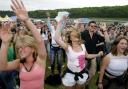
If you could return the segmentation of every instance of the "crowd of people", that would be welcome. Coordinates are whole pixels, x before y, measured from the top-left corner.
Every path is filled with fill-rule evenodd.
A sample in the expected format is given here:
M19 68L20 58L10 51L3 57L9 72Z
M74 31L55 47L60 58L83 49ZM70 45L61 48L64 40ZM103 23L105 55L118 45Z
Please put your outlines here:
M97 73L98 77L96 85L98 89L128 89L128 26L119 27L116 25L109 25L104 22L98 22L92 21L86 22L81 18L80 18L73 22L69 23L69 13L64 11L58 19L58 17L54 20L50 18L50 14L47 12L47 21L45 22L40 21L36 22L32 21L29 17L27 10L22 1L20 2L17 0L11 0L12 3L11 7L13 11L17 17L17 22L10 22L8 21L4 22L0 22L0 89L45 89L44 84L45 86L45 78L46 70L48 66L46 62L50 62L50 75L52 76L56 75L56 62L57 64L57 73L61 79L60 81L65 88L66 89L89 89L89 83ZM61 67L64 65L66 67Z

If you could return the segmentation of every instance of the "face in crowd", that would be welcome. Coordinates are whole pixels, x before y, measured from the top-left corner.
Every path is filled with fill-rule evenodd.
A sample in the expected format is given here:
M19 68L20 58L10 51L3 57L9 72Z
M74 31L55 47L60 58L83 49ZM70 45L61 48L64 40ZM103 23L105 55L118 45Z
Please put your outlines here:
M90 32L95 32L97 27L96 22L94 21L92 21L88 23L88 28Z

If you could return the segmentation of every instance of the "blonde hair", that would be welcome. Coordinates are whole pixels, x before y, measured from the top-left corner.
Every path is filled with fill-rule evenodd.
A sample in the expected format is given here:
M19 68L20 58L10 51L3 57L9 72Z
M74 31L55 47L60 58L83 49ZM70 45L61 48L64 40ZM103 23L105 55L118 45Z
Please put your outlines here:
M70 40L71 33L76 37L79 39L79 43L81 44L82 42L81 38L81 34L80 34L79 30L73 27L69 28L70 29L66 32L65 37L65 42L70 45L72 45L71 38Z
M34 55L37 55L37 45L35 40L32 36L26 35L25 36L21 36L17 38L15 46L16 50L17 57L19 57L18 49L22 46L28 46L34 49Z

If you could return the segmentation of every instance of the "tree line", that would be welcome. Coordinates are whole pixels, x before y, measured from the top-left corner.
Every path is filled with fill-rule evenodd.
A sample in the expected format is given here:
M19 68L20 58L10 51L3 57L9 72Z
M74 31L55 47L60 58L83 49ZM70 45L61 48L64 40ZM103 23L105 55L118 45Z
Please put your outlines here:
M111 6L107 7L109 6L99 7L90 7L78 8L64 9L48 10L41 10L29 11L29 16L32 18L46 18L47 16L46 17L46 12L49 12L51 17L53 18L57 15L58 11L68 11L70 13L70 17L73 18L85 17L89 18L93 17L100 18L127 18L128 16L128 5L124 6ZM15 14L11 11L0 11L0 16L4 17L5 15L12 16Z

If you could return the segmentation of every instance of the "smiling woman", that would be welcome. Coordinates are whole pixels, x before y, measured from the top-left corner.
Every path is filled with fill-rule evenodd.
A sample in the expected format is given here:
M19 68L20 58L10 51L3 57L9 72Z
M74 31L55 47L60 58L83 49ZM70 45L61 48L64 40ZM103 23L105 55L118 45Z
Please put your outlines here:
M128 66L128 39L125 37L119 36L121 37L116 38L116 39L113 43L112 48L110 53L104 57L103 62L101 69L99 78L98 83L98 87L101 89L126 89L126 84L127 82L125 81L128 81L127 78L128 74L127 76ZM124 77L125 76L127 77Z
M9 62L7 62L7 50L9 46L10 42L12 38L12 34L10 33L11 25L12 24L4 23L3 22L2 27L0 33L0 37L2 41L2 43L0 53L0 70L5 71L14 70L19 69L20 87L20 89L44 89L44 84L45 68L45 64L47 53L46 55L46 50L44 45L44 41L43 41L41 36L39 32L37 31L35 26L31 21L29 18L28 13L23 3L22 2L18 2L18 0L12 0L12 4L11 7L13 11L20 20L24 22L24 23L32 33L33 36L32 36L27 35L19 37L16 42L16 50L18 55L19 55L17 59L13 61Z

